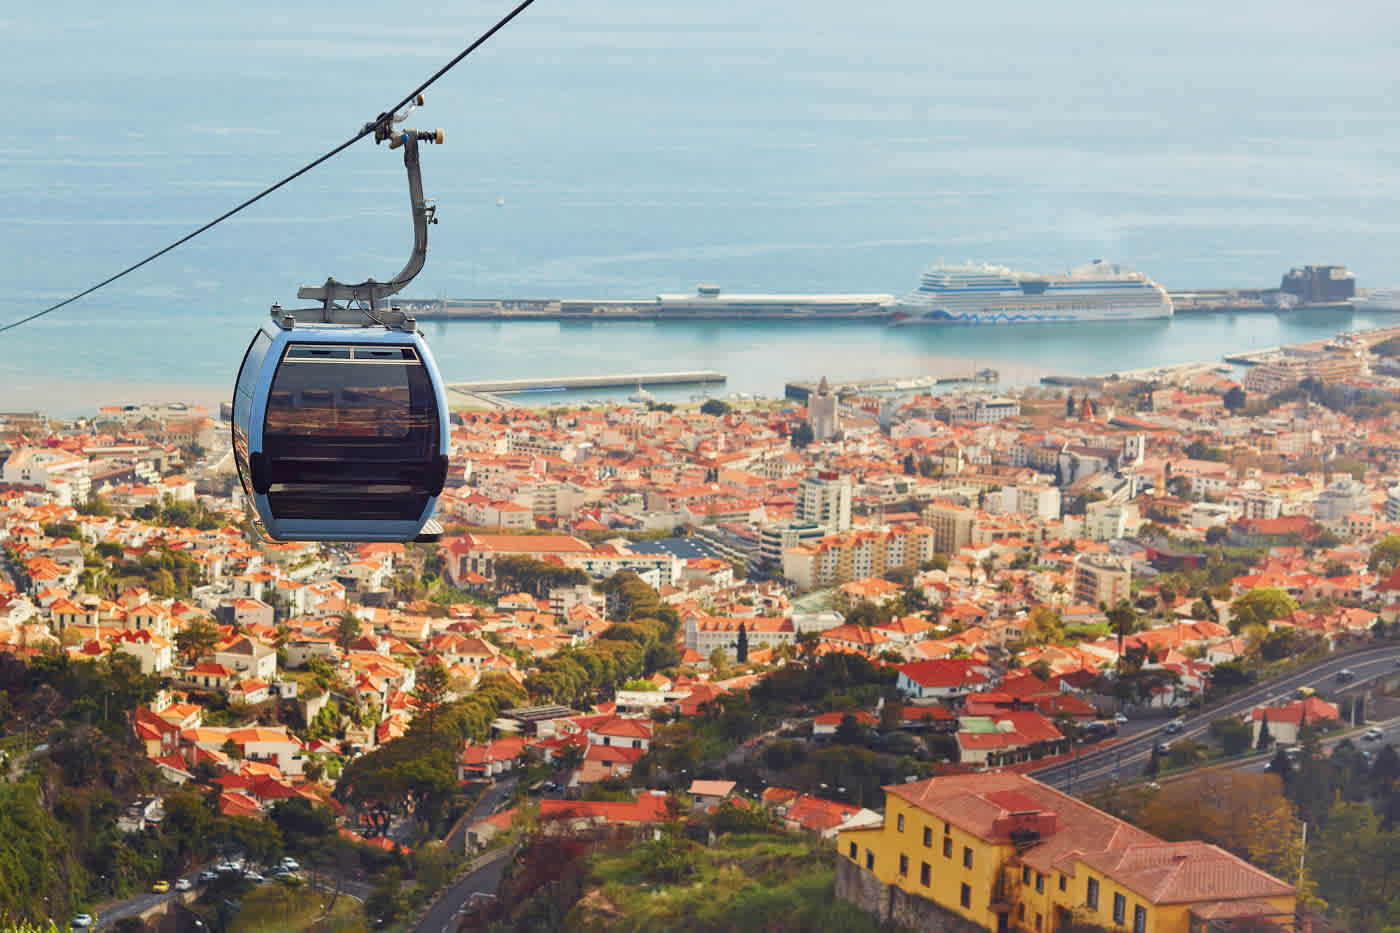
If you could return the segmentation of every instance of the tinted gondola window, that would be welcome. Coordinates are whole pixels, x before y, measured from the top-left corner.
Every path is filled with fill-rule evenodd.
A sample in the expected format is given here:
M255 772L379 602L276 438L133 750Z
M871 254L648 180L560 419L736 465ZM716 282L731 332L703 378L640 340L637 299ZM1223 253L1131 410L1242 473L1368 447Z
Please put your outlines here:
M440 425L435 393L426 367L412 346L290 344L281 359L271 387L264 426L264 446L271 482L268 501L275 516L288 519L318 519L417 520L434 493L432 480L439 458Z
M261 368L271 343L270 338L260 330L249 346L236 381L233 414L233 442L236 465L246 495L252 496L249 463L249 436L253 403Z

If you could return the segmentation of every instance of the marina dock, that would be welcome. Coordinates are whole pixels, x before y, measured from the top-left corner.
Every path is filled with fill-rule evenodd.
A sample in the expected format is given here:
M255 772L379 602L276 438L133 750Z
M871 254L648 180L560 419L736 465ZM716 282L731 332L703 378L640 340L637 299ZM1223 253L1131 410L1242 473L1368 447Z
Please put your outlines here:
M445 387L451 391L468 395L500 393L522 393L563 391L575 389L633 388L659 386L718 384L726 382L727 378L724 374L713 371L684 371L665 373L651 373L572 377L552 377L488 380L448 383Z

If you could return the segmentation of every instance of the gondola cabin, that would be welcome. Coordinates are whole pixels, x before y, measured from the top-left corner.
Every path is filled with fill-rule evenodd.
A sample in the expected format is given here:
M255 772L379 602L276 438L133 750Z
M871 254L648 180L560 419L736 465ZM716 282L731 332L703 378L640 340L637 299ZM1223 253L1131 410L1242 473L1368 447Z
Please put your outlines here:
M383 327L323 324L307 326L264 323L246 351L236 382L233 411L233 444L238 473L261 533L275 540L350 541L408 541L431 537L437 523L430 523L446 478L450 420L443 385L426 343L418 332Z

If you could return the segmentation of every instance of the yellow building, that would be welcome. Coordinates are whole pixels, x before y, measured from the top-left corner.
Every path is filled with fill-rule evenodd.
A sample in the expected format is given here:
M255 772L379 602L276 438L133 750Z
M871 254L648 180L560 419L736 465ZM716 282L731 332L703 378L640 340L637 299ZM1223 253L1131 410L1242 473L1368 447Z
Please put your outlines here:
M974 930L1055 933L1077 922L1134 933L1203 933L1233 929L1235 924L1267 918L1281 930L1294 930L1295 888L1214 846L1199 842L1168 843L1033 779L1009 772L938 778L887 788L884 823L842 831L838 837L837 894L882 917L913 929L948 933Z

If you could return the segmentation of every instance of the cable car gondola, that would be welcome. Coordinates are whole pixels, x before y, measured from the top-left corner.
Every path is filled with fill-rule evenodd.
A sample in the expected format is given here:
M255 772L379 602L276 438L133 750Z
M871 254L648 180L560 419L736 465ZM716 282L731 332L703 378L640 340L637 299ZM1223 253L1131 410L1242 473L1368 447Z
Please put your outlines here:
M433 206L423 198L416 143L442 141L442 132L392 131L407 111L375 126L376 138L404 148L415 226L415 249L404 269L390 282L341 283L332 278L323 285L298 289L298 298L320 299L320 307L288 311L276 304L247 349L235 385L232 428L235 462L259 532L275 540L350 541L436 540L442 529L431 519L446 479L449 444L449 414L442 380L413 317L381 302L410 282L426 259L427 224L435 222Z

